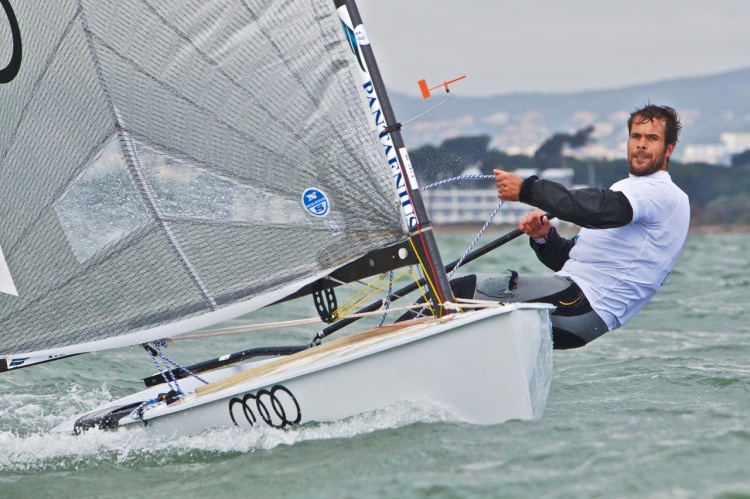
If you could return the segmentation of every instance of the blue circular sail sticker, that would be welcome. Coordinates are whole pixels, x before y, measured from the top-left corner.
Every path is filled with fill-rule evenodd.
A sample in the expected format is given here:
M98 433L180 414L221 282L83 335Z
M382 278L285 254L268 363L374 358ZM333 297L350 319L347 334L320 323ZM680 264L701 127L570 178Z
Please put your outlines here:
M325 217L330 212L330 203L326 194L322 191L316 188L309 188L302 194L302 202L308 212L315 217Z

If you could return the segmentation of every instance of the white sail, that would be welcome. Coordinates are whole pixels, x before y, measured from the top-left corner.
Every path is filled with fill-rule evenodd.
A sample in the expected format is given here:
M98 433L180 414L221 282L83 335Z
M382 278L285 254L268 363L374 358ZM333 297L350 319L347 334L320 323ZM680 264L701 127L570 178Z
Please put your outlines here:
M4 253L1 283L13 283L18 296L0 292L0 357L43 355L47 358L148 341L221 321L265 305L369 252L405 239L398 197L391 184L389 165L358 94L350 49L331 0L213 0L61 0L52 8L44 2L9 0L0 15L0 42L22 47L19 71L5 71L0 87L0 240ZM6 49L0 46L0 66Z

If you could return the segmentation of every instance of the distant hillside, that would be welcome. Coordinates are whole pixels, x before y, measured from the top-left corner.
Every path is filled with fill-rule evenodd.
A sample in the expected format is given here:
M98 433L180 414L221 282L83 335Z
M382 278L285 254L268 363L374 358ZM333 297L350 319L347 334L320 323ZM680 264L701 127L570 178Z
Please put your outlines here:
M687 145L718 144L724 132L750 133L750 68L709 76L681 79L617 89L561 94L524 93L476 98L460 96L460 83L455 86L449 103L404 128L405 141L412 148L428 143L437 145L449 137L486 134L492 138L491 146L502 150L531 151L555 132L571 132L593 124L596 128L594 135L601 155L624 150L626 120L631 111L647 102L672 106L683 116L684 128L675 158L680 158ZM392 93L391 98L398 119L405 121L442 101L446 94L438 92L428 101Z

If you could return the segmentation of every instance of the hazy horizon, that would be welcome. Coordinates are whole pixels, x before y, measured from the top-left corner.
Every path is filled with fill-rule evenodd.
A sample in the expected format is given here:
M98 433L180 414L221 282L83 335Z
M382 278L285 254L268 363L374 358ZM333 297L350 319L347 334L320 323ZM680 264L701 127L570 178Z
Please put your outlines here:
M359 0L358 5L386 84L393 91L412 96L419 96L417 81L425 77L430 87L465 74L466 79L453 87L457 95L480 97L507 95L513 93L569 93L615 89L670 80L718 74L750 67L750 31L744 26L750 17L750 3L743 0L718 0L709 4L696 0L634 0L625 4L589 0L513 2L509 0L476 0L461 4L444 0Z

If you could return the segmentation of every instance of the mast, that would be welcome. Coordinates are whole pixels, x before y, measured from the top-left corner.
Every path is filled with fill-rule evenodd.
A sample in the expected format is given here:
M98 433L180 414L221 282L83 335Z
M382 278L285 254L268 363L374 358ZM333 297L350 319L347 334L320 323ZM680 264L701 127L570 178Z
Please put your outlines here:
M427 214L400 130L401 126L396 120L360 15L354 0L333 0L341 19L353 52L357 60L362 78L362 88L381 141L384 147L386 158L391 168L393 182L401 203L401 212L404 223L425 273L434 310L438 317L447 313L440 304L454 300L437 245L430 220Z

